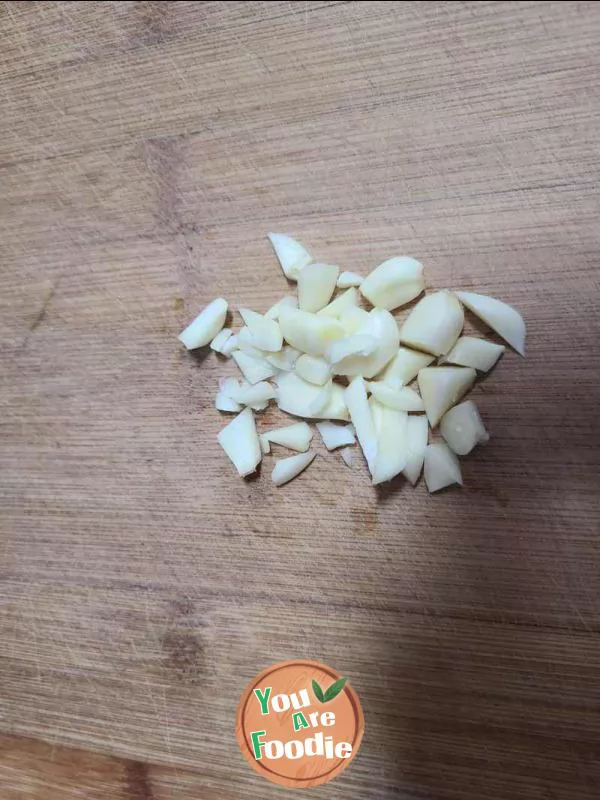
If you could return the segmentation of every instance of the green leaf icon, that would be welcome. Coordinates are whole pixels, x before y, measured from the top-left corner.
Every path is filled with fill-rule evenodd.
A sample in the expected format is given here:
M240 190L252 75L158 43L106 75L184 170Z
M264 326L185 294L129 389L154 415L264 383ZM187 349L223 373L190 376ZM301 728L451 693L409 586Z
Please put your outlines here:
M328 702L336 697L343 689L348 679L343 677L334 682L324 693L324 702Z
M312 686L315 696L321 703L325 702L324 694L320 686L314 678L312 681Z

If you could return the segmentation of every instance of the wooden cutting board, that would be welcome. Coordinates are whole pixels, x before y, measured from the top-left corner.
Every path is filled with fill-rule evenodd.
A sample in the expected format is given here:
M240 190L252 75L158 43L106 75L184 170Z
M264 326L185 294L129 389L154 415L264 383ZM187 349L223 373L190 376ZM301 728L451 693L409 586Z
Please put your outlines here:
M600 10L593 3L255 3L5 3L0 10L0 208L2 605L0 619L0 796L4 799L218 800L288 796L249 769L235 742L235 709L243 689L254 675L280 659L319 659L349 678L365 708L365 738L357 759L336 781L298 797L458 800L584 800L598 797L600 729L600 495L598 310L600 276ZM317 258L364 274L390 255L410 253L425 263L429 285L487 292L519 307L529 325L526 360L509 351L473 393L493 439L464 461L465 486L432 497L399 481L375 491L360 459L351 470L317 444L318 458L302 477L280 490L270 484L270 460L255 480L239 480L215 442L223 420L212 406L217 380L235 369L211 353L187 354L176 341L180 329L215 295L262 311L288 290L265 236L272 229L297 236ZM261 418L261 429L281 419L271 410Z

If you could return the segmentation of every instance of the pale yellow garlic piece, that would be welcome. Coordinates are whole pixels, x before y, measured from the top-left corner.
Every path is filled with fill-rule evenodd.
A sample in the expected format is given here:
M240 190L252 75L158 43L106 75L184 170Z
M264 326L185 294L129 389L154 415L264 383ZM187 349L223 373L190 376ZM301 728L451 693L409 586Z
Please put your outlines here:
M459 461L457 457L446 444L442 443L429 444L425 452L424 467L425 481L429 492L432 493L453 484L463 484L462 477Z
M384 382L371 382L367 384L367 388L376 399L384 405L395 410L409 412L421 412L425 410L422 398L413 389L406 387L394 388Z
M268 309L269 310L265 313L265 317L272 319L278 320L282 308L291 308L296 309L298 306L298 301L296 297L292 296L284 296L284 297Z
M227 301L222 298L214 299L180 334L178 338L188 350L199 348L209 344L215 337L223 327L228 307Z
M420 415L408 416L407 429L407 439L408 453L407 462L403 472L404 476L415 486L423 467L425 452L427 448L429 427L426 416Z
M452 450L459 455L467 455L478 444L485 444L490 438L475 403L469 400L459 404L447 411L440 421L440 432Z
M289 309L283 309L280 315L279 323L284 339L293 347L312 356L322 356L331 342L344 337L344 330L338 320L330 317L322 317L305 311Z
M281 460L277 460L271 476L272 480L277 486L281 486L291 480L302 472L314 460L316 453L309 453L301 453Z
M329 421L322 421L315 424L327 449L332 450L342 446L356 444L353 425L338 425Z
M408 459L408 439L407 426L408 416L407 412L396 410L382 405L377 448L374 471L372 475L372 483L376 485L390 480L401 472L406 466Z
M257 358L238 350L232 353L232 357L248 382L254 384L272 377L276 373L276 369L263 358Z
M461 305L453 294L442 291L424 297L412 310L402 326L400 332L400 341L404 344L437 356L447 353L453 346L461 333L464 322L464 315Z
M525 353L525 344L526 326L520 313L511 306L495 298L470 292L459 291L455 293L462 303L487 324L516 350L523 357Z
M345 332L345 336L352 336L364 325L368 323L369 319L369 313L364 309L358 306L353 306L340 315L339 320Z
M416 351L400 346L396 354L378 378L388 383L391 378L398 378L405 385L415 378L419 370L427 366L434 360L434 356Z
M338 288L344 289L352 287L358 287L363 283L364 279L362 276L354 272L348 271L343 271L339 276L337 283Z
M221 354L223 353L223 348L227 343L233 334L232 330L228 328L223 328L213 339L210 344L211 349Z
M347 311L353 307L358 306L358 293L356 289L352 287L339 295L326 306L316 313L320 317L330 317L339 318Z
M266 354L265 357L270 364L280 370L288 372L292 371L297 361L301 354L300 351L286 344L279 352Z
M239 312L243 319L252 337L254 345L259 349L264 351L275 352L282 349L283 339L279 324L274 320L260 314L247 308L238 308Z
M365 335L373 338L378 342L375 348L369 355L350 355L337 362L332 368L333 374L345 375L349 377L360 375L366 378L370 378L379 373L394 356L398 349L399 341L399 334L398 327L394 318L389 312L383 309L373 309L369 314L369 320L364 326L360 328L354 336L357 337Z
M306 422L298 422L280 428L268 430L262 434L269 442L274 443L299 452L307 452L314 433Z
M312 262L312 257L300 243L286 234L274 233L268 235L284 273L289 280L296 281L302 269Z
M418 384L429 422L432 428L436 426L445 412L458 402L461 398L473 385L476 375L475 370L471 368L457 367L427 367L419 371L418 378Z
M356 432L357 437L372 476L373 474L377 452L377 438L374 424L363 378L359 376L353 379L345 392L346 405Z
M262 458L262 454L253 414L251 408L246 408L218 433L218 440L221 446L234 465L241 476L247 476L255 471Z
M440 358L439 364L449 363L464 366L471 367L483 372L489 371L495 364L505 350L505 347L485 340L469 336L462 336L458 340L449 353Z
M331 377L331 369L330 364L324 359L304 354L299 357L295 363L295 371L300 377L309 382L318 385L324 385Z
M339 270L338 266L316 263L307 266L303 269L298 277L298 306L302 310L314 313L324 308L330 301L336 286Z
M407 257L394 257L382 263L367 276L360 286L360 290L364 297L376 307L391 310L409 302L420 294L425 286L422 264L414 259Z

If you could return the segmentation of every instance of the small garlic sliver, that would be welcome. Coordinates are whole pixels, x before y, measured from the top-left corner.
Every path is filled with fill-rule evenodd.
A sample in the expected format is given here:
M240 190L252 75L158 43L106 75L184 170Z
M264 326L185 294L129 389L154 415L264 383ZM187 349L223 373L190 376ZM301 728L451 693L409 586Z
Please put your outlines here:
M311 452L303 453L280 460L276 460L275 466L271 476L272 480L277 486L281 486L291 480L303 471L314 459L317 453Z

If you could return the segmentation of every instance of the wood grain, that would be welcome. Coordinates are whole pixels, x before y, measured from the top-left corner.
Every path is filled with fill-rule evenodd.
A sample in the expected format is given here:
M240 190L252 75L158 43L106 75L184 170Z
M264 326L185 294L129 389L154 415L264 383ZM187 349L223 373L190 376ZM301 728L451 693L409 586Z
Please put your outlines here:
M307 3L5 3L0 8L0 229L2 613L0 617L0 794L3 798L230 799L284 796L249 769L235 743L235 708L250 677L278 660L309 657L350 676L365 711L366 734L358 757L341 777L318 790L320 797L456 800L592 800L600 782L600 474L598 316L600 293L600 7L590 2ZM302 479L274 490L266 469L251 483L237 480L215 442L222 421L211 405L218 377L234 369L211 356L182 354L175 334L214 295L263 310L286 290L264 234L273 229L295 234L321 259L363 273L393 253L410 253L424 261L431 286L487 291L519 306L529 326L527 359L507 354L476 394L493 439L464 462L465 489L428 497L424 487L372 489L362 465L350 471L323 451Z

